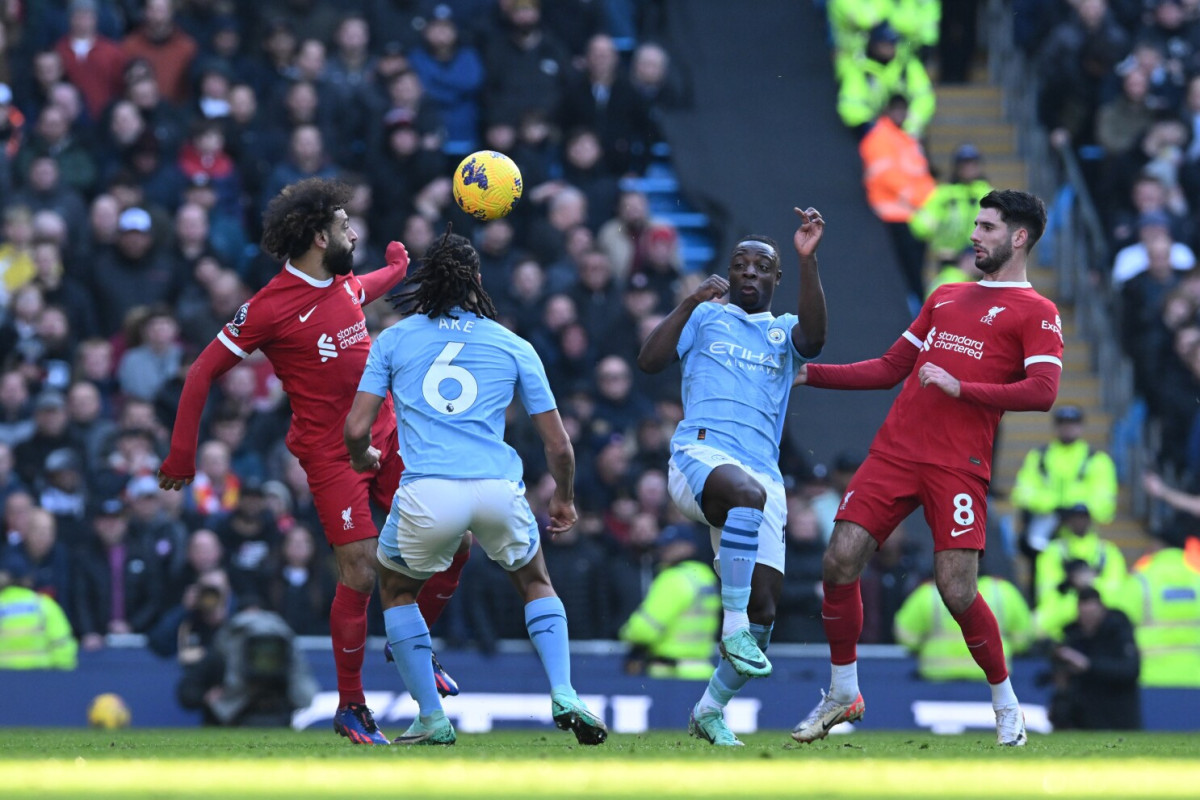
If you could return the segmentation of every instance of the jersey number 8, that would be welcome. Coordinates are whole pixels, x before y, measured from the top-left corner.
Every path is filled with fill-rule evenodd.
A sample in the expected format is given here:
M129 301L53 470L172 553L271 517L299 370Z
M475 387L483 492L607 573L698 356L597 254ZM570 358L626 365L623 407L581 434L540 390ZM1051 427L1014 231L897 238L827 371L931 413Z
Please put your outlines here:
M478 382L471 372L465 368L451 363L464 347L466 343L452 342L447 344L435 360L423 378L422 387L423 396L430 405L439 412L451 416L463 413L474 404L478 396ZM456 396L448 397L443 393L443 381L454 381L461 388Z

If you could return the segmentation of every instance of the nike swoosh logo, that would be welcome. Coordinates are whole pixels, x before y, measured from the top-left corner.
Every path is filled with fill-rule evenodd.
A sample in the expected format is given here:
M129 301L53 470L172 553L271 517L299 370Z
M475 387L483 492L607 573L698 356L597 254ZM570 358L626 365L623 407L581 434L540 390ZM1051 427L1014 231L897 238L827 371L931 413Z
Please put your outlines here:
M952 530L951 537L957 537L969 532L973 529L968 528L967 529L957 530Z
M436 594L435 597L440 600L449 600L453 598L453 594L446 595L440 594Z
M727 656L742 662L756 669L765 669L767 665L766 661L756 660L751 660L740 656L735 653L726 653Z
M934 307L935 309L948 304L954 302L953 300L949 301L944 301L937 303Z
M342 648L343 653L351 654L359 651L364 649L365 644L353 649L347 648Z
M310 317L315 310L317 306L314 306L309 312L299 315L300 322L306 322L309 317Z

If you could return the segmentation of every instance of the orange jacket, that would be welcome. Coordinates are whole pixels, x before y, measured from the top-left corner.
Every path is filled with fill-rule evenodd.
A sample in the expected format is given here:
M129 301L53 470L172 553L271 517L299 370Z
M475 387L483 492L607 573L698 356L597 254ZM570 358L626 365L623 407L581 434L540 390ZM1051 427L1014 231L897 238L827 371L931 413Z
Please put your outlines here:
M935 189L936 183L930 172L927 160L918 141L896 125L886 115L881 117L862 140L859 148L864 166L864 183L869 204L876 215L886 222L907 222Z

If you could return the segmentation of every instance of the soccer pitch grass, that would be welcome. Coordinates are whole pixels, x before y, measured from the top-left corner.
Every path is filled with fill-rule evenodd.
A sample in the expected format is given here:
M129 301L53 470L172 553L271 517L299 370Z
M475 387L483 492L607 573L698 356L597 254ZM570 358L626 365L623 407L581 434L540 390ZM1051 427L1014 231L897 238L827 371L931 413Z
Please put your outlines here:
M512 730L461 736L456 747L356 747L326 731L194 729L178 730L0 729L0 798L7 800L78 798L285 798L406 799L583 797L654 798L956 798L1194 798L1200 795L1200 736L1184 734L1118 733L1065 733L1031 737L1027 748L997 748L990 730L945 737L922 732L858 732L807 745L795 745L783 731L744 735L745 748L718 749L675 731L612 736L604 746L583 748L568 734L553 730Z

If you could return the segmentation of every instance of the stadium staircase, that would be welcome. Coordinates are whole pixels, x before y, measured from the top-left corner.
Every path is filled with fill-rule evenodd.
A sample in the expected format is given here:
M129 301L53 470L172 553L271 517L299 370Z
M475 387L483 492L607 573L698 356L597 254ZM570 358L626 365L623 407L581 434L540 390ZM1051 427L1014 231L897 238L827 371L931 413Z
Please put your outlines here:
M989 84L985 69L974 72L970 84L937 87L937 113L927 132L928 154L931 165L945 173L950 167L953 151L960 143L971 142L983 152L985 173L994 187L1030 190L1030 167L1018 150L1016 125L1006 120L1003 88ZM1101 405L1100 380L1092 367L1095 362L1092 343L1079 332L1074 309L1060 302L1065 349L1063 374L1057 403L1081 405L1086 414L1085 436L1094 449L1108 449L1114 421ZM998 440L993 488L998 498L993 507L1001 513L1011 513L1013 509L1008 499L1017 472L1028 450L1044 444L1052 434L1052 424L1047 414L1035 412L1006 413ZM1137 558L1150 543L1141 521L1133 514L1129 486L1122 486L1116 519L1101 532L1121 547L1127 558ZM1055 300L1059 281L1053 264L1037 263L1030 268L1029 279L1039 291ZM1038 248L1034 255L1048 256L1046 248Z

